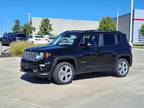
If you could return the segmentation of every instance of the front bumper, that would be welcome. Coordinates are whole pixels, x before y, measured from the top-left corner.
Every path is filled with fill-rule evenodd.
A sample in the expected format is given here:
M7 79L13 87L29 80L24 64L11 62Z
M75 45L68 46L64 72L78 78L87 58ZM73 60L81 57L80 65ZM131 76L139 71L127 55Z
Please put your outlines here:
M21 60L21 71L26 73L29 74L34 75L32 76L46 77L50 78L51 76L51 70L50 72L51 68L51 63L49 62L44 63L40 62L36 62L32 61Z

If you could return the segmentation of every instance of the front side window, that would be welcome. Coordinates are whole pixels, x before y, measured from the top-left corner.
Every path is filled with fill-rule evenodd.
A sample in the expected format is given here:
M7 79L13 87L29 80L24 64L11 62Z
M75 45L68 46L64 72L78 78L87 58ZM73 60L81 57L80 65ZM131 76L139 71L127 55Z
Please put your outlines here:
M115 44L115 36L111 34L104 34L103 37L104 46L114 46Z
M61 45L59 46L64 45L73 45L76 41L77 37L78 39L78 34L72 33L63 33L59 35L51 44L52 45Z

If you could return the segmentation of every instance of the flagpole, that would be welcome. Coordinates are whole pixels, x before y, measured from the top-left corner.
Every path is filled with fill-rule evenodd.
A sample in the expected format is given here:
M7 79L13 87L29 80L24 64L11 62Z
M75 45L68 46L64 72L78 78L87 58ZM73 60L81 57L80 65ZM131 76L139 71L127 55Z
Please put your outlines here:
M129 42L130 40L130 45L132 45L132 41L133 31L133 16L134 4L133 0L131 0L131 12L130 25L130 35Z

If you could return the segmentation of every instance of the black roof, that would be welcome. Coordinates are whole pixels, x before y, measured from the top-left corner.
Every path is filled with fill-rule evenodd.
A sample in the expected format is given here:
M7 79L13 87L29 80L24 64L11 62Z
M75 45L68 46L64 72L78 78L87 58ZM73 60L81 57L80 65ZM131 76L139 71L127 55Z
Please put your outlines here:
M71 30L67 31L64 32L70 32L83 33L93 32L106 33L119 33L124 34L122 32L118 31L105 30Z

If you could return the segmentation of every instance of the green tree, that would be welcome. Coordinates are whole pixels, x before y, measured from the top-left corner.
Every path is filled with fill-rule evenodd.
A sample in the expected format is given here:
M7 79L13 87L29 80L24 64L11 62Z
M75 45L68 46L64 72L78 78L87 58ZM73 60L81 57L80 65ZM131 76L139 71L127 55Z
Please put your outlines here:
M52 36L51 31L53 31L52 26L50 23L49 19L48 18L44 18L41 22L40 29L38 33L38 35L42 35L40 36L46 35L50 35L51 37L51 34Z
M36 30L35 29L30 22L30 25L28 22L26 25L25 23L22 27L22 33L26 34L27 35L32 35L32 32Z
M14 27L13 25L12 31L15 33L20 33L21 31L21 25L19 20L17 18L15 21Z
M144 36L144 23L141 27L141 31L140 29L142 36Z
M115 31L116 29L116 24L115 23L111 17L104 17L101 21L99 26L99 30L110 30Z

